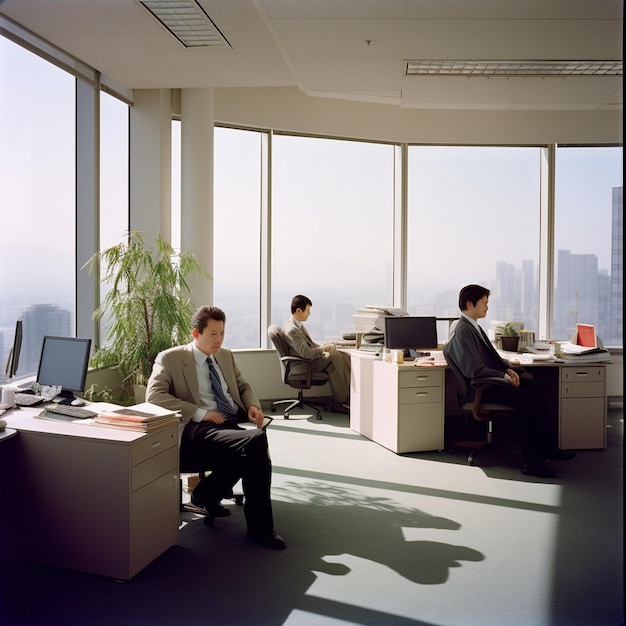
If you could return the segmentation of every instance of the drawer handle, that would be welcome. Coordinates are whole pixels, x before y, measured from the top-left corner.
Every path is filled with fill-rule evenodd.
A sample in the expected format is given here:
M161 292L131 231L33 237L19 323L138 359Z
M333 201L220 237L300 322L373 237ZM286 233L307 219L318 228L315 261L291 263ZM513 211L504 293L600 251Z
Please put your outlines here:
M162 442L160 440L152 443L152 448L156 448L160 446Z
M418 396L428 396L428 393L426 392L416 392L415 395Z
M418 376L415 378L419 381L426 380L428 380L428 376L427 376L421 375L423 376Z
M589 374L589 372L585 371L578 371L580 372L576 372L576 376L588 376Z

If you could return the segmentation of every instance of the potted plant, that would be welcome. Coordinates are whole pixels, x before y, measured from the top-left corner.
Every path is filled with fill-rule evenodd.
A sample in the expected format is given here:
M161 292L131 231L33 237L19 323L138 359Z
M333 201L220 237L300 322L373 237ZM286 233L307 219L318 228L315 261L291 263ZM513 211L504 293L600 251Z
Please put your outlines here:
M177 253L159 234L153 246L146 244L141 234L136 231L130 231L122 242L103 251L95 253L86 265L91 273L98 267L102 267L103 275L100 281L110 286L100 305L93 314L93 319L106 321L107 331L103 345L98 348L90 360L90 367L116 367L126 386L145 386L150 375L155 357L161 351L190 340L192 311L186 279L189 275L209 276L191 252ZM141 401L134 390L135 401Z
M507 323L503 328L502 332L501 341L502 350L515 352L518 348L519 336L517 328L510 323Z

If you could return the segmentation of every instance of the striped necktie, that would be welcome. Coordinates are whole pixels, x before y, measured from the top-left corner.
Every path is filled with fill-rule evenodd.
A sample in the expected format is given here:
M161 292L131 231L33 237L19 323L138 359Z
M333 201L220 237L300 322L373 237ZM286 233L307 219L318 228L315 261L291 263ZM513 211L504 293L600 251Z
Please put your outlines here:
M228 419L234 417L235 413L223 390L220 378L211 358L208 356L207 361L209 368L210 379L214 397L215 397L217 404L217 410Z

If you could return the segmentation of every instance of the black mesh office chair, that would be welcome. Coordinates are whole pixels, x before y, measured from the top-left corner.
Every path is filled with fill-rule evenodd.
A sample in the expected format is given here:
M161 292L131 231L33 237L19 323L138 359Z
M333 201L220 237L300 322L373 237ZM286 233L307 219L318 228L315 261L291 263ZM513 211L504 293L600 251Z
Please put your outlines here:
M500 444L493 441L494 428L494 421L503 418L510 418L514 416L514 410L511 406L483 401L482 395L485 390L494 386L503 386L508 384L503 378L495 377L479 378L468 380L461 372L447 350L447 344L443 350L444 356L459 385L458 398L458 405L463 411L467 419L487 423L487 435L486 440L478 441L462 441L453 443L451 448L468 448L472 450L467 459L469 465L473 465L474 460L478 454L486 450L492 450L515 460L517 454ZM470 386L474 391L473 399L469 399Z
M271 410L275 412L277 406L284 404L288 405L283 412L284 418L288 420L292 409L308 407L316 411L316 419L321 420L322 418L319 408L310 401L306 403L303 396L303 390L307 390L315 386L321 386L329 382L329 375L324 372L313 372L312 361L296 356L289 355L287 346L281 327L272 324L268 329L269 337L276 350L280 364L283 382L293 388L298 390L298 395L296 399L279 400L272 403Z

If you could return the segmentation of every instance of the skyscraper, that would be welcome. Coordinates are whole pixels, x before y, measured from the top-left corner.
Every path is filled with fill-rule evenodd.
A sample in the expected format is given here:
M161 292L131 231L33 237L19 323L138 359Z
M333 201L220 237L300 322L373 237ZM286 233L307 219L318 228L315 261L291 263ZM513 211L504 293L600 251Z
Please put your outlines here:
M623 218L623 187L615 187L612 191L612 223L610 292L610 335L605 342L609 345L616 345L621 346L623 341Z

